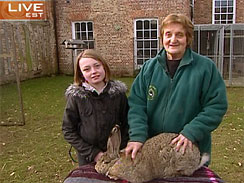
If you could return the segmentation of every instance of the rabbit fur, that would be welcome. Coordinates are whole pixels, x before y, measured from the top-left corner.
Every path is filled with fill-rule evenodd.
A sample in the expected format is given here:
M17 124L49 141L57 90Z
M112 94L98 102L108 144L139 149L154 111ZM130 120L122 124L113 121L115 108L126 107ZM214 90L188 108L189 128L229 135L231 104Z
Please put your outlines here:
M121 179L126 180L133 183L140 183L148 181L153 179L160 178L173 177L185 175L187 176L192 175L194 171L195 171L206 163L209 159L209 155L205 154L202 163L199 150L197 146L193 144L193 150L187 148L184 154L175 150L175 145L170 145L171 141L179 134L171 133L162 133L158 135L147 140L142 147L141 151L137 153L135 160L132 161L130 156L125 156L124 150L119 151L120 142L121 140L119 127L117 124L112 130L111 135L108 140L107 147L107 151L103 155L98 161L95 166L96 171L109 177L113 179Z

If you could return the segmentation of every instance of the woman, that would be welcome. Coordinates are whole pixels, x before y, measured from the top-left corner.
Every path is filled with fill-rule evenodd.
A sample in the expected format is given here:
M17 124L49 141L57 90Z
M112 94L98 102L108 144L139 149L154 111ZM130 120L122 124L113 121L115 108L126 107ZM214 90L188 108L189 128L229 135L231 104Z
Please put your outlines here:
M63 129L64 137L77 151L79 166L98 160L107 149L106 148L107 140L112 128L117 124L121 127L122 141L121 148L125 147L128 140L128 125L127 121L128 103L127 98L125 93L127 89L124 83L110 80L110 70L104 59L94 49L88 49L78 55L75 68L74 83L66 89L67 103L64 113L62 131Z
M163 20L161 28L162 43L164 48L153 58L145 63L133 84L129 98L129 105L128 122L130 127L129 131L130 141L127 145L126 150L127 155L131 153L133 160L145 141L149 138L163 132L170 132L177 133L180 135L172 140L172 144L176 144L176 150L184 153L186 148L191 148L193 143L198 144L201 153L211 153L211 132L218 127L227 109L226 87L224 82L213 61L206 57L200 55L191 50L190 46L193 39L194 28L192 23L186 15L176 14L170 14Z

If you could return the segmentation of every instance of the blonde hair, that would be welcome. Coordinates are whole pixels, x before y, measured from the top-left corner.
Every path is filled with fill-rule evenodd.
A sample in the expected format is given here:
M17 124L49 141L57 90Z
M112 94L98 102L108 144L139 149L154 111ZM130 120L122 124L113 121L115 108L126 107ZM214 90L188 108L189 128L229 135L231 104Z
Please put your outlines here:
M103 58L98 52L93 49L86 49L77 56L75 65L74 82L75 85L81 86L84 81L85 83L85 79L80 69L79 63L80 59L85 58L91 58L96 60L102 63L103 66L105 71L105 77L104 81L106 82L110 80L110 70L107 63L106 62Z
M188 47L190 47L193 41L194 30L194 26L191 21L186 15L180 14L169 14L162 22L160 30L160 32L162 40L163 40L164 28L168 25L172 23L177 23L181 25L182 25L186 32L187 44Z

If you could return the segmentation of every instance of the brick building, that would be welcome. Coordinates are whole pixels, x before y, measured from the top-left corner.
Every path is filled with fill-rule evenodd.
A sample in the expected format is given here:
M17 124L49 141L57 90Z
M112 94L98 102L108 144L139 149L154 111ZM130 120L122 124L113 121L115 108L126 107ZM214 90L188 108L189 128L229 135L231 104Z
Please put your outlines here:
M81 40L86 43L86 47L97 49L108 62L113 75L122 76L132 76L146 60L154 56L162 46L159 32L162 20L170 13L181 13L190 17L195 25L237 25L244 30L244 0L47 0L48 4L48 19L44 22L0 22L0 84L14 79L14 66L12 56L8 51L16 48L17 57L21 78L24 79L59 73L66 74L73 74L74 69L73 65L76 56L82 49L66 49L62 43L68 39ZM244 32L239 31L237 38L241 46L238 46L238 50L242 55L238 61L238 68L243 67L244 53ZM204 35L213 35L219 38L218 34L206 32L200 36L204 43L203 48L208 47L211 42L205 41ZM9 34L16 31L16 42L11 41ZM14 30L10 25L14 26ZM237 70L237 72L244 72Z
M101 1L93 0L71 0L69 1L56 1L57 19L57 32L58 42L60 43L65 39L82 39L88 42L88 46L93 48L93 46L99 51L108 62L114 74L119 75L132 75L135 67L138 65L133 62L143 63L147 59L156 54L160 46L159 35L159 29L160 23L165 16L170 13L182 13L190 15L190 7L189 0L173 0L169 1L159 0L155 1L141 0L105 0ZM61 45L59 45L59 63L60 72L67 73L72 73L73 71L72 55L77 55L76 51L72 52L71 50L67 50ZM139 51L137 61L135 58L136 47L144 49Z
M173 0L169 1L161 0L103 0L99 1L95 0L62 0L56 2L57 42L59 43L66 39L81 39L88 43L88 47L97 49L108 62L112 70L115 75L131 76L143 63L147 59L154 56L161 47L160 35L159 31L162 19L170 13L180 13L185 14L191 18L195 24L213 24L244 23L243 0L234 0L230 1L224 0L215 0ZM79 53L79 50L73 51L65 49L60 43L58 46L59 69L61 73L73 73L73 64L75 56ZM216 16L222 5L230 11L231 7L233 12L228 12L228 17L224 17L223 12ZM227 19L228 21L217 22L217 19Z

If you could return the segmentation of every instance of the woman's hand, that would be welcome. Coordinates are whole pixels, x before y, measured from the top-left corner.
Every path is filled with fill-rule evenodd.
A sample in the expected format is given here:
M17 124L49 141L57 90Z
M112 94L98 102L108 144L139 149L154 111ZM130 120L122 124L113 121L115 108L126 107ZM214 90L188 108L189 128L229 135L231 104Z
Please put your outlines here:
M143 143L139 142L129 142L127 145L126 149L125 147L125 153L127 157L131 152L131 156L132 160L134 160L138 151L140 150L143 145Z
M182 147L182 154L184 154L186 149L186 148L190 147L192 151L192 142L186 138L186 137L181 134L179 135L171 141L172 146L174 144L176 144L176 151L179 151Z

